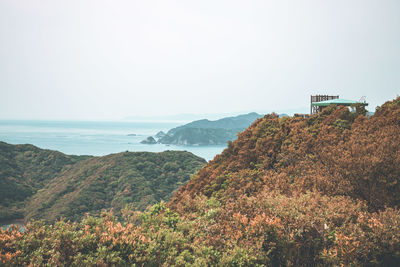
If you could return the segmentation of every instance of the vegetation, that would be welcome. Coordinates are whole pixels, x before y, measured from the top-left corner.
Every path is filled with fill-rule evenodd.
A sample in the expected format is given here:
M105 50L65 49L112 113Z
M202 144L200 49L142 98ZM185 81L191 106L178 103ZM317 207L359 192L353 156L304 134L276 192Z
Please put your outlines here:
M69 156L56 151L44 150L31 145L11 145L0 141L0 222L19 218L23 218L24 205L26 200L34 194L58 174L72 165L89 157L87 156Z
M330 196L344 196L363 201L367 204L370 211L378 211L386 206L395 207L400 204L400 131L400 99L384 104L370 119L362 115L349 112L348 108L335 106L325 109L322 113L306 119L294 117L281 119L274 115L269 115L257 121L239 136L238 140L229 144L228 148L200 171L198 176L180 190L173 200L174 204L180 201L180 196L187 193L192 195L201 194L212 196L224 201L246 195L253 195L261 190L276 191L289 195L311 191Z
M29 218L44 219L49 222L61 217L74 220L80 219L88 212L92 214L99 215L102 209L114 209L116 213L126 204L130 204L141 210L162 200L168 200L174 190L185 183L195 171L205 164L205 160L188 152L168 151L160 153L138 152L140 153L127 152L100 157L78 156L69 156L56 151L44 150L31 145L11 145L0 141L0 222L5 222L15 219Z
M129 204L136 209L143 210L148 206L170 198L173 191L189 180L190 176L205 164L205 160L188 152L176 151L166 151L161 153L141 152L127 152L92 158L78 163L52 180L49 184L32 197L26 207L26 218L44 219L51 222L61 217L72 220L79 220L87 213L98 216L102 210L114 209L114 213L119 214L120 210Z
M230 143L227 149L204 167L166 203L162 202L142 212L125 209L120 219L109 213L98 217L87 217L79 222L58 221L53 226L35 221L29 224L25 233L21 233L16 229L0 232L0 261L5 265L36 265L107 266L111 265L132 266L353 266L400 266L400 212L398 208L400 200L400 98L383 104L370 119L359 113L350 113L347 108L335 107L326 108L322 113L306 118L278 118L274 113L256 121L234 141Z

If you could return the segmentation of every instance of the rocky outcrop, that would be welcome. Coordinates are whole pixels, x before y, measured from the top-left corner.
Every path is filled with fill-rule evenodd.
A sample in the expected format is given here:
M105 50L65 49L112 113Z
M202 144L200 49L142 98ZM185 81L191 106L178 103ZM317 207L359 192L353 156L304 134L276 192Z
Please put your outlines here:
M140 142L140 143L145 144L155 144L158 142L151 136L148 137Z

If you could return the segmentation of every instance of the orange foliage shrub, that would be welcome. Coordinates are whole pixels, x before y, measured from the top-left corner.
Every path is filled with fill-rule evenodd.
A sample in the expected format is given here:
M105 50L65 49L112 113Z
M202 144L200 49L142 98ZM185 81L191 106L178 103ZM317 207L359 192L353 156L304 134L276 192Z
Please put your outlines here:
M305 119L296 117L290 118L279 118L274 115L268 115L252 124L248 129L241 133L236 141L229 144L226 150L203 168L198 175L176 193L171 202L173 207L185 194L193 195L202 194L208 196L217 196L224 199L254 193L267 187L271 190L277 190L289 195L297 192L316 191L326 195L345 195L366 201L370 210L378 210L387 206L394 207L400 204L400 143L400 98L385 104L370 118L351 112L346 108L333 106L325 109L321 113Z

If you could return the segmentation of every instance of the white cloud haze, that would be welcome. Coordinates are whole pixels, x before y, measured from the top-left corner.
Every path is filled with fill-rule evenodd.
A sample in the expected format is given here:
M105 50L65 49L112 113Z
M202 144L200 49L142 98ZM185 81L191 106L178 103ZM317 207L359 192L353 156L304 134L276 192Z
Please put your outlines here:
M182 113L221 113L258 110L281 110L308 106L310 94L322 93L337 94L344 98L357 100L366 95L371 109L400 94L400 2L396 0L361 0L225 1L212 0L190 1L148 0L144 1L54 0L0 0L0 118L57 119L120 119L128 116L163 115Z

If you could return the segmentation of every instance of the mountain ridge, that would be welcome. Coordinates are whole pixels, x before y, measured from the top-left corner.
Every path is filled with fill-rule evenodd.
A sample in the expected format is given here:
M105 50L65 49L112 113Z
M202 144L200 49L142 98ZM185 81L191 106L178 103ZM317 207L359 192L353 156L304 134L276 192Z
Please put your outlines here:
M169 130L165 135L158 139L158 142L164 144L187 145L197 145L201 146L208 145L225 145L227 142L235 139L238 132L242 131L250 125L253 121L262 116L262 115L252 112L253 113L244 114L233 117L228 117L213 121L206 119L198 120Z

